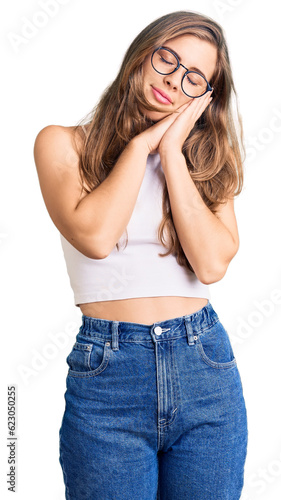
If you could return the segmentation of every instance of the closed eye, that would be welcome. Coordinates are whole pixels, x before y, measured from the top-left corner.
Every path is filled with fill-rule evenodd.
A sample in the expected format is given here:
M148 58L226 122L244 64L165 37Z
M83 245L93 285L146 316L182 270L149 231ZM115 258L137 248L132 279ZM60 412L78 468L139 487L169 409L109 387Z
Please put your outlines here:
M187 78L189 83L194 86L197 86L198 84L192 81L190 77L187 75L186 78Z
M174 65L174 63L170 62L163 58L165 57L161 56L161 61L165 63L170 65Z

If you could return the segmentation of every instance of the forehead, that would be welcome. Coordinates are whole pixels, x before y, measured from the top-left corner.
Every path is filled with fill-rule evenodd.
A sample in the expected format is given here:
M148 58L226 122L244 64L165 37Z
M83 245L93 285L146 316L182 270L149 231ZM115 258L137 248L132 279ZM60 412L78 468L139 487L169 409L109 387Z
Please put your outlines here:
M181 63L188 68L197 67L205 74L209 80L212 76L216 66L217 56L217 47L209 42L192 35L183 35L166 41L162 45L175 51L179 57Z

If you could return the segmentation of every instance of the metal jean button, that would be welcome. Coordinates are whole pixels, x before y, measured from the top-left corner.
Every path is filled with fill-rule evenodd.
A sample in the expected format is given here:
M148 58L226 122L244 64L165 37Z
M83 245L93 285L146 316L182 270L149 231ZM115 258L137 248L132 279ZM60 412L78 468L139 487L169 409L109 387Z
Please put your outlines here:
M162 331L162 328L160 326L156 326L155 328L154 326L154 333L157 335L161 335Z

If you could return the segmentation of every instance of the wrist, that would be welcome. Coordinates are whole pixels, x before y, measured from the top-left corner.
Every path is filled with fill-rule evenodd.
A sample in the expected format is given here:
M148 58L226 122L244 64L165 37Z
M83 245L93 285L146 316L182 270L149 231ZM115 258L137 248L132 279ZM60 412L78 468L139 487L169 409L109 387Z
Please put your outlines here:
M172 144L173 145L163 144L162 146L161 142L158 149L161 159L166 159L180 157L184 156L182 152L182 148L178 145Z
M131 148L133 148L146 156L147 156L150 154L150 150L149 145L148 145L146 140L142 137L141 138L141 134L136 136L132 139L131 140L129 144Z

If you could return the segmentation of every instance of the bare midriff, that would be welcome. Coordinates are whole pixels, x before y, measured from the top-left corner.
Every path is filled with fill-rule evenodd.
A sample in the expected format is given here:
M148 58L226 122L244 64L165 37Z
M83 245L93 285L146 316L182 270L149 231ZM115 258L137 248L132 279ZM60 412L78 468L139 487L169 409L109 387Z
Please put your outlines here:
M104 301L82 304L78 305L85 316L109 320L132 322L150 325L156 322L167 320L193 313L201 309L208 303L208 299L195 297L161 296L155 297L145 297L108 301Z

